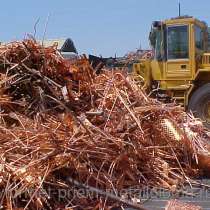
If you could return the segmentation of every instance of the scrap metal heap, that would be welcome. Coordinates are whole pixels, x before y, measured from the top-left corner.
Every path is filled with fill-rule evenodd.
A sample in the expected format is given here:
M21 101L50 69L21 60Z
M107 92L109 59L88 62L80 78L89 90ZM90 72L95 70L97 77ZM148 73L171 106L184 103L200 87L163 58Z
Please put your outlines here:
M166 210L202 210L200 207L191 205L190 204L186 204L175 200L173 200L169 202L166 208Z
M104 191L110 189L113 194L130 187L152 186L165 188L173 192L181 192L183 184L194 182L190 179L210 171L209 141L210 137L200 121L187 114L179 107L174 104L163 104L154 99L148 97L133 79L124 72L115 72L105 71L97 76L85 57L81 57L78 61L71 63L62 58L54 46L44 48L31 38L20 42L14 42L0 47L0 104L1 108L0 117L0 174L1 206L5 209L71 209L98 209L104 207L108 208L125 203L131 206L136 206L120 198L117 194L112 196ZM85 193L81 194L80 189L90 192L95 192L93 197ZM61 196L60 192L68 192L67 196Z

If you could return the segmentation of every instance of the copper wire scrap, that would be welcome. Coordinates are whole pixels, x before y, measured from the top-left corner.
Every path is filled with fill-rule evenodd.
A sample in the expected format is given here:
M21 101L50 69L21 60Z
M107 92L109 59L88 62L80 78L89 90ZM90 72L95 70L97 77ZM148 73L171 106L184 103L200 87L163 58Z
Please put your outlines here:
M117 206L134 206L138 209L145 209L139 204L131 204L130 200L122 199L120 192L125 189L136 186L140 189L145 186L160 187L179 193L185 183L191 184L191 179L210 171L209 138L207 131L199 121L186 113L179 107L174 104L163 104L148 96L129 74L122 71L109 71L105 70L97 76L85 56L81 56L78 60L71 62L63 59L54 46L45 48L32 39L28 39L21 42L15 42L0 46L0 70L1 76L0 93L0 174L1 206L5 209L28 209L32 210L43 209L110 209ZM80 186L87 186L82 192ZM66 194L61 196L61 192Z
M202 208L198 206L193 205L181 202L174 200L173 200L169 202L166 208L166 210L202 210Z

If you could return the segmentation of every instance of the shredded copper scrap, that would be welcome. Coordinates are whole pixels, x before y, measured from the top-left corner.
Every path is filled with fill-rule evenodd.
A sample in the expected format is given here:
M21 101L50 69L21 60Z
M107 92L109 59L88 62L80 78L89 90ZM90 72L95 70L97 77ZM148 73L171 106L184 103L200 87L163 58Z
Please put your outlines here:
M0 119L0 172L1 206L5 209L16 209L21 208L33 210L38 209L110 209L114 206L131 203L120 198L120 191L133 186L144 187L142 186L163 187L174 192L180 192L184 183L190 183L191 179L203 173L203 169L207 170L205 161L209 160L208 146L209 140L208 134L200 121L187 114L179 107L174 104L163 104L154 99L148 97L130 76L124 72L115 72L105 71L99 75L95 75L86 58L82 57L73 63L64 60L54 47L44 48L34 40L30 39L22 42L16 42L0 47L0 71L1 75L0 92L0 104L1 108ZM101 192L108 190L115 196L98 195L95 191L81 190L79 186L73 183L81 183L81 186L89 186ZM60 192L68 193L61 197ZM138 209L143 209L140 205Z
M7 103L10 109L17 110L27 115L33 115L38 112L42 112L57 106L56 102L51 99L54 98L60 101L75 99L80 93L80 91L84 91L81 94L88 90L88 88L91 84L93 75L90 65L87 65L88 61L84 56L75 64L71 64L63 59L54 46L46 48L44 48L34 40L25 40L22 42L14 42L0 47L0 53L1 51L0 60L1 65L0 67L1 91L0 93L4 101L7 94L11 99L11 103Z
M176 200L173 200L169 202L166 208L166 210L202 210L202 208L198 206L193 205L181 202Z

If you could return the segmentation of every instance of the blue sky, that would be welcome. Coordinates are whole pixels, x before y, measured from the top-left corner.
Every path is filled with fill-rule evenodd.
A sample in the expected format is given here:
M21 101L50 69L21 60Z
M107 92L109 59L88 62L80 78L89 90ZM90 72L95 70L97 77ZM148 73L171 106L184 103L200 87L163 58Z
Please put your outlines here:
M6 41L23 39L27 33L34 34L34 24L39 20L37 27L37 38L42 38L46 28L46 38L63 38L68 37L72 38L80 54L81 53L91 54L106 56L114 56L115 52L119 56L123 55L129 51L134 50L139 47L141 42L142 48L148 48L148 35L152 21L177 16L178 12L178 0L91 0L7 0L1 2L0 22L1 24L0 41ZM181 0L182 8L182 14L186 14L195 16L200 19L205 21L210 25L210 0L201 0L197 1L191 0Z

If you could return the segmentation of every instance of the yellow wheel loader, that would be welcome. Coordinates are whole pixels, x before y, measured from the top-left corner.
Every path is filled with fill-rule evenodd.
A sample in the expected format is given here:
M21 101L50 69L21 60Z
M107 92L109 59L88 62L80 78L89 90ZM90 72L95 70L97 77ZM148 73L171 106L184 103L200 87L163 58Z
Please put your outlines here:
M186 110L189 110L193 112L195 116L201 118L207 127L210 127L210 50L208 54L208 50L209 38L208 27L206 23L195 18L187 16L183 16L163 21L157 21L153 22L149 38L154 54L152 58L148 59L142 59L137 63L133 63L133 73L139 78L143 79L145 88L155 94L159 99L167 101L169 98L176 101L184 106Z

